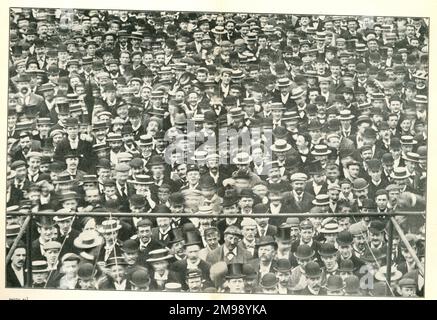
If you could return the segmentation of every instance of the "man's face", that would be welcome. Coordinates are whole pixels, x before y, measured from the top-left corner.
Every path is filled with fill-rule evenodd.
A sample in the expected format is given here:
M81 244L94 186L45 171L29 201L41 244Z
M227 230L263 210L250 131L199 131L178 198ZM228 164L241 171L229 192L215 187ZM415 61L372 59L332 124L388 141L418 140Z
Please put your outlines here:
M190 278L186 280L189 290L189 292L200 292L202 287L202 279L201 277L197 277L195 278Z
M18 269L20 269L24 267L24 265L26 257L26 249L24 248L19 248L15 250L13 256L12 254L11 261L12 265L16 267Z
M252 198L246 197L242 197L239 202L239 205L242 210L250 210L252 207L254 202Z
M67 167L68 168L73 170L77 169L79 162L79 158L75 157L69 157L71 158L66 158L65 160Z
M188 260L193 261L197 261L200 249L199 245L191 245L186 247L186 255Z
M215 233L211 233L206 236L205 239L209 248L213 250L214 249L218 247L219 243L218 244L219 236L217 232L213 232Z
M243 236L247 241L252 242L255 238L255 237L257 230L256 226L245 226L241 228L243 229L242 230Z
M240 239L238 236L230 234L226 234L224 237L225 244L228 249L232 251L233 250L235 249L238 244L240 240Z
M150 226L145 226L143 227L139 227L138 230L138 236L144 244L145 243L146 243L151 239L152 231Z
M239 279L229 279L228 282L228 286L230 290L229 292L232 293L244 293L245 286L244 281L242 278L237 278Z
M171 248L172 252L180 257L185 257L186 253L183 239L182 241L177 242L172 244Z
M258 248L258 254L260 261L269 262L267 261L272 261L273 257L274 257L275 249L273 245L269 245L265 246L262 246Z
M336 263L336 256L334 255L330 256L322 256L321 258L327 269L327 270L331 270L335 267Z
M416 289L412 287L407 287L403 286L401 289L401 293L402 297L415 297L416 295Z
M292 183L292 187L294 191L298 194L302 194L304 190L305 182L301 181L295 181L293 182Z
M384 238L384 234L379 232L369 232L370 238L370 242L376 247L377 247L383 242Z
M58 223L59 228L63 234L66 234L70 229L72 223L72 219L70 217L69 219L61 220L63 221L58 221L57 225Z
M28 162L29 168L33 171L38 171L40 167L41 162L40 158L36 158L32 157L33 158L30 158Z
M307 286L316 291L320 289L321 285L321 282L322 280L320 276L319 277L315 277L307 278Z
M29 151L31 146L31 141L30 137L25 137L20 139L20 145L21 149L25 152Z
M134 252L123 252L123 256L126 261L129 265L135 265L137 261L138 257L138 252L136 251Z
M277 272L276 275L277 279L278 277L279 283L282 287L288 287L291 275L291 272L289 271L287 272Z
M380 195L375 198L376 203L377 207L383 210L387 207L388 199L386 195Z
M55 264L58 258L59 252L60 251L56 249L52 249L50 250L46 250L44 254L44 256L46 259L48 263L48 264L53 265Z
M338 248L338 250L341 256L345 259L349 259L352 255L353 249L352 250L352 245L339 245Z
M38 231L40 235L41 238L46 242L51 240L52 238L54 226L40 226L42 227L38 227Z
M354 235L354 237L353 238L355 247L359 249L360 250L364 250L366 248L367 236L364 234L357 234L359 235Z
M72 277L77 275L78 263L78 261L65 261L62 266L62 269L66 275L72 276Z
M314 233L313 229L304 229L300 231L301 238L302 242L307 243L309 243L312 239Z

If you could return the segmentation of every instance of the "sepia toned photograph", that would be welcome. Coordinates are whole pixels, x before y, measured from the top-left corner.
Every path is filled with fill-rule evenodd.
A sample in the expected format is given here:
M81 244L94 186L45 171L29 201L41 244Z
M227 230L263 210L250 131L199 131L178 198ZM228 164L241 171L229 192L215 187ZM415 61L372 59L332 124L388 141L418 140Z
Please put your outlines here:
M423 298L425 294L425 271L428 134L429 17L367 16L223 12L120 10L111 9L10 7L9 14L7 129L5 199L5 288L13 289L124 291L160 292L163 299L173 292L191 293L264 295Z

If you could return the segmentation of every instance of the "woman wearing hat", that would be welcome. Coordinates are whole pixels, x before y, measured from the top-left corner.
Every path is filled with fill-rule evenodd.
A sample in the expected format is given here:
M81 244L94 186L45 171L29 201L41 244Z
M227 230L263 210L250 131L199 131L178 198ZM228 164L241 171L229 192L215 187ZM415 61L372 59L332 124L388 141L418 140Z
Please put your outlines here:
M146 261L151 271L150 275L151 279L150 289L152 290L161 291L165 289L165 284L169 282L174 282L179 283L179 275L175 272L169 269L169 261L174 257L167 248L163 248L150 251L148 257Z

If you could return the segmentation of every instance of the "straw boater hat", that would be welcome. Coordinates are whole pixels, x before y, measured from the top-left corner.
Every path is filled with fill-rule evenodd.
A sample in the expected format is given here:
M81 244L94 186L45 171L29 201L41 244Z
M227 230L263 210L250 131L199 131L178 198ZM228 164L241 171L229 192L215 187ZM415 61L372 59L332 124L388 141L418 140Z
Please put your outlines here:
M114 219L110 219L103 221L101 225L98 229L98 232L101 233L108 233L115 232L121 229L122 227L119 221Z
M103 244L103 239L99 234L99 233L93 230L89 230L81 233L79 235L74 241L75 248L76 247L80 249L87 249L94 248Z
M249 164L252 160L252 158L249 154L245 152L241 152L236 155L233 160L234 164L241 165L245 165Z
M286 152L290 150L292 148L290 144L288 144L286 140L282 139L277 139L274 144L270 147L273 152Z
M155 262L167 260L172 258L173 256L166 247L161 249L157 249L150 252L149 253L149 258L145 261L148 262Z

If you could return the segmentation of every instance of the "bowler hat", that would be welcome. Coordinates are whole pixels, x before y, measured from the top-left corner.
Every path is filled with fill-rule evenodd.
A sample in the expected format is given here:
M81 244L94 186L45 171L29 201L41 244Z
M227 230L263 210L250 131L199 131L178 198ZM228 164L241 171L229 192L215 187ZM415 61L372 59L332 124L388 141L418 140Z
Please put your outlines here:
M77 273L79 278L84 281L89 281L93 279L97 271L92 263L87 262L83 262L79 264Z
M305 276L308 278L318 278L322 275L322 271L318 263L314 261L309 261L305 266Z
M351 272L355 271L354 264L352 260L350 259L345 259L340 262L339 269L337 269L341 272Z
M339 246L345 245L343 246L351 245L353 242L353 236L351 232L347 230L342 230L344 231L339 232L336 238L336 240Z
M305 244L302 244L297 247L296 252L294 252L294 256L298 259L309 259L313 257L315 253L313 249L309 246Z
M272 236L262 236L256 240L255 249L256 251L259 247L271 245L274 246L275 250L277 249L277 243Z
M276 266L274 268L275 271L280 272L286 272L290 271L292 267L290 262L288 258L286 259L278 259L277 262Z
M344 285L343 280L340 275L330 275L328 279L325 288L329 291L335 291L342 290L344 289Z
M264 288L268 289L276 287L279 281L275 274L270 272L268 273L267 273L261 278L260 285L263 289Z
M137 253L139 249L139 244L136 240L132 239L127 239L129 240L124 241L122 247L122 251L126 253Z
M319 255L322 256L327 256L325 257L336 255L338 251L334 244L332 243L322 243L319 250Z
M150 283L151 279L149 275L148 269L140 267L137 268L137 269L133 271L130 275L130 283L134 286L138 288L148 288Z

